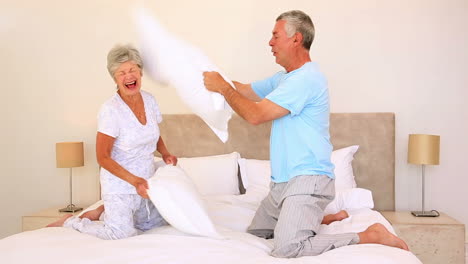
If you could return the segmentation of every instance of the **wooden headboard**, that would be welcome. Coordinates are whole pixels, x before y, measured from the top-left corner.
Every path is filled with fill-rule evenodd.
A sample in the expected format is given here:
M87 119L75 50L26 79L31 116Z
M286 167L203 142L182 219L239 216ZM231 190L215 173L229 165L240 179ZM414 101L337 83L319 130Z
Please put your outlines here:
M330 117L330 131L332 143L335 149L358 144L360 147L353 162L353 167L358 187L365 188L372 191L376 210L395 210L394 193L395 154L395 113L332 113ZM200 118L192 114L171 114L163 116L163 121L160 125L161 134L170 152L179 157L190 157L214 155L229 153L236 151L240 153L243 158L269 160L269 139L271 123L262 124L257 126L251 125L235 114L229 122L229 139L224 145Z

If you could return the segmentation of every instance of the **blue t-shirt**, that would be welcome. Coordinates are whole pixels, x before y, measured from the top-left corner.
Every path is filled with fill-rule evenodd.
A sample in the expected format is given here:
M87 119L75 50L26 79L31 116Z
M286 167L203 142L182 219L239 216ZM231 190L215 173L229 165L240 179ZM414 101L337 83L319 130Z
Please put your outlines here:
M264 80L252 83L252 88L259 97L265 98L290 111L287 115L273 121L270 142L270 154L272 173L272 181L277 183L286 182L295 176L304 175L326 175L334 179L334 166L330 160L333 147L330 141L329 130L329 98L326 77L318 70L318 64L314 62L308 62L301 67L288 73L282 71Z

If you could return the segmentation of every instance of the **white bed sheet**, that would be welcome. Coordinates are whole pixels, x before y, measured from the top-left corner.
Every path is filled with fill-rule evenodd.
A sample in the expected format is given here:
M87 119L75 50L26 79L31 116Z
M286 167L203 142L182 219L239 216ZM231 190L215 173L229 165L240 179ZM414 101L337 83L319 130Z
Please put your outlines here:
M170 226L166 226L154 229L137 236L121 240L107 241L66 228L46 228L17 234L0 240L0 263L68 263L224 263L242 264L247 263L291 263L295 264L304 263L312 264L319 263L402 264L412 264L421 263L412 253L392 247L374 244L346 246L329 251L319 256L312 256L293 259L280 259L269 256L272 246L272 240L265 240L245 233L258 205L258 199L244 195L231 195L206 198L206 205L212 219L221 234L228 239L220 240L187 235ZM319 233L361 232L374 223L381 223L394 233L393 228L380 213L369 209L350 210L350 218L328 225L322 225Z

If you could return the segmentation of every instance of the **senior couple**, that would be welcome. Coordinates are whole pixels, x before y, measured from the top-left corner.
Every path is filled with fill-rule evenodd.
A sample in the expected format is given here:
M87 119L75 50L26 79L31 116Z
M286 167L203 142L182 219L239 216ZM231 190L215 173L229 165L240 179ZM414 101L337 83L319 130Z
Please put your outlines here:
M312 61L309 54L315 31L310 17L302 11L295 10L282 13L276 20L269 43L277 64L285 69L266 79L249 84L235 83L235 90L216 72L203 72L206 89L221 94L237 114L254 125L272 121L270 156L273 182L269 193L258 209L247 232L267 239L274 238L274 247L271 254L275 257L290 258L319 254L338 247L355 244L376 243L408 250L406 243L392 234L382 224L374 224L361 233L348 233L331 235L317 234L320 225L342 220L348 216L344 210L334 215L324 215L325 206L332 201L335 196L333 166L330 160L332 148L329 138L329 96L326 79L319 70L318 64ZM152 154L157 149L166 164L177 164L177 158L170 153L161 137L158 125L163 119L155 97L141 89L143 63L138 51L129 45L114 47L107 56L107 68L117 87L117 92L102 105L98 117L98 129L96 141L97 160L101 167L100 178L104 205L79 217L68 215L48 226L63 226L104 239L120 239L137 235L139 231L144 231L167 224L149 199L147 193L148 185L147 180L156 172ZM97 221L102 214L103 221ZM285 145L289 147L285 150L281 147Z

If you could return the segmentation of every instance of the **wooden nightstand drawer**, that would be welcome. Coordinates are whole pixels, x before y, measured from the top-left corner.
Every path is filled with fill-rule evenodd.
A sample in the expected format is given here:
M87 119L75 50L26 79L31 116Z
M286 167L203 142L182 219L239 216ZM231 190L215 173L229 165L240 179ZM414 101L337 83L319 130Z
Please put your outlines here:
M60 207L57 207L51 208L44 210L28 215L22 217L22 231L28 231L42 228L51 223L59 219L64 215L69 213L62 213L58 211L58 210L64 206ZM83 211L79 211L72 214L75 215L80 213Z
M438 217L415 217L409 212L396 212L386 211L381 213L393 226L398 236L404 240L408 245L411 251L425 264L439 263L450 264L465 264L465 228L463 224L450 217L443 213Z

